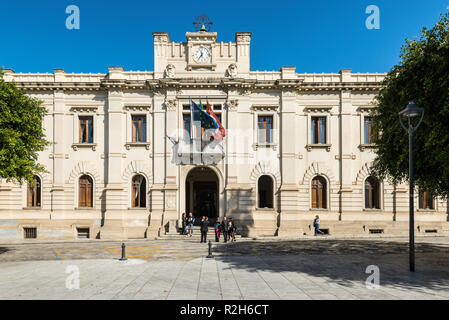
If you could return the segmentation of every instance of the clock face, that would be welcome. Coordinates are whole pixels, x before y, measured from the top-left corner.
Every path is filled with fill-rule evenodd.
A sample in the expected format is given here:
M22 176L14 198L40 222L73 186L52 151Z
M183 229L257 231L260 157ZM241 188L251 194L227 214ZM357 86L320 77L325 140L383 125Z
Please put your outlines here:
M210 52L207 48L203 47L198 47L194 53L194 59L198 62L204 62L208 60L210 56Z

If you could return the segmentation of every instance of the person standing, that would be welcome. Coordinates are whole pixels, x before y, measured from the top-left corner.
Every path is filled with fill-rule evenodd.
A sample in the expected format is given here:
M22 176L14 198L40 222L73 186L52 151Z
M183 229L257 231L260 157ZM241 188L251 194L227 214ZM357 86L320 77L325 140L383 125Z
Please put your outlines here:
M221 224L221 229L223 233L224 242L226 243L228 239L228 221L226 217L226 215L223 219L222 223Z
M191 238L192 237L193 231L193 227L195 218L194 218L192 213L189 213L189 217L187 219L188 230L188 234Z
M316 215L316 216L313 223L315 231L315 235L319 234L317 233L323 234L325 233L320 230L320 220L318 215Z
M229 237L232 242L235 242L235 229L236 231L234 220L233 222L232 218L229 218L228 227L228 231Z
M218 217L215 224L215 238L216 242L219 242L219 239L221 231L221 225L220 220Z
M185 235L186 233L186 229L187 219L185 211L182 215L182 235Z
M206 217L204 215L200 223L201 237L201 243L206 243L207 239L208 225L209 223Z

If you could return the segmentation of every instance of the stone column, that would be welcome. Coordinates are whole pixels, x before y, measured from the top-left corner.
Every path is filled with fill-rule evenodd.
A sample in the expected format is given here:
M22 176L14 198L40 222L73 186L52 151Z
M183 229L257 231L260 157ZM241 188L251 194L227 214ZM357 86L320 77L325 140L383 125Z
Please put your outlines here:
M173 156L173 144L167 137L167 135L174 136L172 135L178 131L178 121L177 117L178 113L178 102L176 98L176 90L167 90L167 94L164 102L165 118L166 133L163 139L165 143L165 180L164 195L165 201L163 220L163 224L165 227L168 223L168 233L177 233L177 223L181 218L181 214L179 213L177 199L179 199L178 194L179 189L177 184L178 178L178 166L172 162Z
M101 238L126 238L126 208L127 201L122 182L124 148L126 137L126 132L123 121L124 117L123 110L124 104L123 89L116 83L124 80L123 68L119 67L110 67L108 79L114 80L114 84L108 84L107 111L105 114L105 168L105 187L102 196L102 210L105 210L104 217L104 226L101 231Z
M340 116L338 138L339 149L338 152L340 179L340 202L339 206L340 220L342 220L345 212L353 211L354 206L352 205L353 191L352 184L353 162L354 158L353 153L358 147L358 141L353 139L355 126L354 128L352 124L353 118L352 114L355 112L352 102L352 98L351 91L341 91L340 96ZM341 70L340 73L342 82L349 82L352 80L351 75L351 70Z
M296 148L296 144L292 142L299 133L296 124L296 93L294 89L283 89L281 93L281 107L279 132L280 136L280 147L279 145L281 179L280 196L280 201L278 209L280 217L280 223L278 232L278 236L292 236L304 233L300 224L300 217L297 210L298 204L297 200L299 196L298 183L299 179L298 174L296 156L299 152ZM283 68L283 73L290 71Z
M162 227L163 217L165 206L165 194L166 172L166 159L165 150L167 142L166 139L166 127L165 94L161 92L155 92L153 99L153 104L154 108L153 115L153 122L151 125L153 132L152 150L153 164L152 173L153 171L153 184L150 190L150 201L151 205L150 222L147 234L147 237L153 237L165 234L165 230Z
M70 147L66 143L65 139L69 138L64 133L69 132L66 128L65 121L65 93L61 90L54 91L53 118L53 140L54 144L52 145L53 151L53 185L51 189L51 210L56 212L65 210L65 199L65 193L64 184L66 172L64 165L66 148ZM62 70L55 70L55 77L66 73Z

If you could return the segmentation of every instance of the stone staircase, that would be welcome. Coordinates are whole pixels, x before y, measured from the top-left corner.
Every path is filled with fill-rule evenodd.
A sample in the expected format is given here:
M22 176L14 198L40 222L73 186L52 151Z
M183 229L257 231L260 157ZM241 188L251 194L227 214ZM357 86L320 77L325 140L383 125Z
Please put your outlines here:
M201 236L200 227L198 226L194 226L193 233L191 237L187 235L182 235L180 230L176 233L168 233L161 235L156 238L159 240L183 240L187 239L194 240L200 242L201 240ZM213 243L215 240L215 232L213 228L214 227L209 227L209 229L207 235L207 241L211 240ZM242 239L242 236L237 233L235 235L235 239L237 240ZM223 240L223 236L221 233L220 238L220 242L224 241Z

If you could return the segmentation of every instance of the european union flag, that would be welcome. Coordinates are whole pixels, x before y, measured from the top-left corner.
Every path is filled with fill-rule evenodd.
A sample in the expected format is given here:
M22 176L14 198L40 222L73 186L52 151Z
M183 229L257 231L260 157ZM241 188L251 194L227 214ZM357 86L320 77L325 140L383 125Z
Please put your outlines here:
M218 123L206 112L195 103L192 100L191 104L192 104L193 111L192 109L193 117L193 121L197 121L201 122L201 128L208 129L218 129L219 127Z

